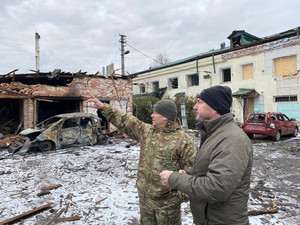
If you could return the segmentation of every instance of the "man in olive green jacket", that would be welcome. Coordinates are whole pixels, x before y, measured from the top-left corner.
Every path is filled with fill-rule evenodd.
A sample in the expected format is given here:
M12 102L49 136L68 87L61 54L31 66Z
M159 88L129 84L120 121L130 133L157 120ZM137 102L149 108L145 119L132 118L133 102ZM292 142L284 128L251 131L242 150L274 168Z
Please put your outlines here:
M248 208L247 204L249 196L251 170L253 161L253 153L251 141L238 126L234 123L233 116L230 112L230 108L232 103L232 95L230 87L220 86L216 86L203 90L198 97L196 105L194 107L198 121L202 121L207 135L206 139L197 154L192 171L181 171L177 172L169 171L163 171L160 175L162 179L172 187L189 195L191 208L195 225L207 224L212 225L218 224L245 225L249 224L248 212Z
M177 111L175 103L170 100L161 100L155 105L154 112L151 116L153 125L142 122L135 117L126 114L113 108L109 105L101 102L89 93L87 102L91 102L95 104L90 106L101 110L106 119L121 131L140 143L140 157L139 159L137 185L139 196L139 203L141 219L140 220L141 224L154 225L158 224L162 225L175 224L173 225L181 224L181 217L180 204L184 201L188 201L188 196L172 188L160 179L159 173L163 170L168 170L177 171L181 169L189 169L192 165L196 152L192 138L183 131L181 125L176 121Z

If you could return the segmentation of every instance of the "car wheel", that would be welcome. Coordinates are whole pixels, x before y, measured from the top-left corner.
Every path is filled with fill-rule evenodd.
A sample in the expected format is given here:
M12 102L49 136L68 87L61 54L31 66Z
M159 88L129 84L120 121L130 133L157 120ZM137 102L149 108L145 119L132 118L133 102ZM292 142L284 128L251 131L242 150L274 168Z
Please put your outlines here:
M293 134L291 135L294 137L296 137L298 135L298 131L297 126L294 130Z
M103 135L100 135L98 138L98 143L101 144L106 144L108 140L107 136Z
M247 134L247 135L251 140L252 138L253 140L254 134Z
M50 151L53 150L53 146L51 142L49 141L44 141L40 143L39 143L38 147L42 152L46 151Z
M274 142L275 141L279 141L281 137L280 131L277 131L276 135L273 137Z

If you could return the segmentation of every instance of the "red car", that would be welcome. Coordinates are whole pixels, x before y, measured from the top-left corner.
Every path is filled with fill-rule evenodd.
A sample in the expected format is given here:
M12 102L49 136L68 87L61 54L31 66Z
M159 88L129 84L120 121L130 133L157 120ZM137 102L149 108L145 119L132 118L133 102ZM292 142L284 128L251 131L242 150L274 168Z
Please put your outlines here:
M295 121L295 119L289 119L285 114L279 113L269 113L260 112L256 113L253 113L249 114L245 120L243 125L242 126L243 131L250 137L248 138L253 138L254 134L265 135L270 136L273 140L278 141L280 140L281 136L286 135L291 135L295 138L298 134L298 129L299 131L298 125Z

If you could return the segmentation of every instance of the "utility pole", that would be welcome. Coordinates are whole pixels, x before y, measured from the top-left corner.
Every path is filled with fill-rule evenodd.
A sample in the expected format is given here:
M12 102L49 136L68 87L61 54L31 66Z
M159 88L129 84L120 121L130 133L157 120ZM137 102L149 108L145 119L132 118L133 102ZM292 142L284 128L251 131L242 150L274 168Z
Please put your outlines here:
M124 77L125 74L125 70L124 55L129 54L130 52L129 50L125 51L126 35L121 35L120 33L119 37L120 35L121 51L121 70L122 70L121 72Z
M37 33L35 33L35 45L36 57L35 55L36 61L36 71L39 72L40 72L40 56L39 43L40 35Z

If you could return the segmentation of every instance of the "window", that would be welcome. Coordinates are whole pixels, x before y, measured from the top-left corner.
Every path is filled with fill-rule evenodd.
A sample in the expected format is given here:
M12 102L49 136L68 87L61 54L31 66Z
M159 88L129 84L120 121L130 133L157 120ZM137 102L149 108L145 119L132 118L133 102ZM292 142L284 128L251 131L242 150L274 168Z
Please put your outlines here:
M253 114L249 116L248 121L264 121L265 119L265 115L263 114Z
M284 121L284 119L282 115L277 115L279 121Z
M297 96L277 96L279 97L275 97L275 102L292 102L297 101Z
M229 68L225 68L227 69L222 69L221 73L222 77L222 82L227 82L231 81L231 69Z
M187 80L188 84L187 82L188 86L187 84L188 87L193 86L198 86L199 84L199 77L197 73L195 74L193 74L187 75Z
M152 82L152 87L154 91L159 89L159 81L156 81Z
M168 83L169 89L178 89L178 78L170 78Z
M289 120L286 115L282 115L284 119L284 121L289 121Z
M140 88L140 94L146 93L145 92L145 85L141 85Z
M297 74L297 59L295 54L294 56L282 57L274 59L275 76L280 76L293 75Z
M242 65L242 79L245 80L249 79L253 79L253 64L245 64L247 65Z
M69 118L71 119L66 119L63 124L62 128L64 129L78 126L77 123L78 119L76 118Z

